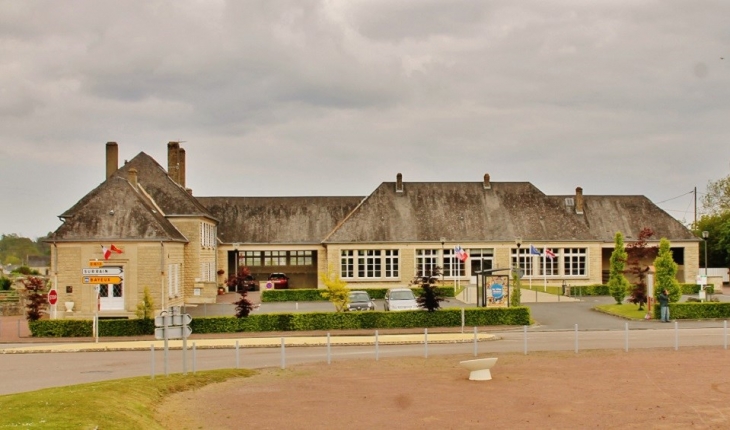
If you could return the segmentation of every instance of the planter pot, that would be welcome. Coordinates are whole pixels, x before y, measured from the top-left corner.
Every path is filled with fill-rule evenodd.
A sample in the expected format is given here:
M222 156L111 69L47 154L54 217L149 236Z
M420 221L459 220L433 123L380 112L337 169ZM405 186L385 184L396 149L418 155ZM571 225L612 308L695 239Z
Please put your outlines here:
M64 302L65 310L67 312L73 312L73 310L75 303L73 302Z

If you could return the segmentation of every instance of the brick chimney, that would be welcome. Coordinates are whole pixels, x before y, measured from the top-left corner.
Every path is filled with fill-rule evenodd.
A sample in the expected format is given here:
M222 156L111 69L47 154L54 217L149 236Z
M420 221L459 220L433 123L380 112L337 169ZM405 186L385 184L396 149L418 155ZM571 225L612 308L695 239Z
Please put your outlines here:
M132 186L136 189L138 185L138 178L137 173L138 173L137 169L136 169L132 167L132 168L129 169L128 175L128 179Z
M396 193L403 193L403 187L402 174L400 173L397 174L396 188L396 190L395 188Z
M115 142L106 142L106 179L109 179L118 169L118 144Z
M483 188L486 189L491 189L490 175L487 173L488 174L484 174L483 184Z
M179 184L180 183L179 178L179 142L168 142L168 176L174 181Z
M184 148L179 148L178 155L178 182L184 189L186 185L186 154Z
M583 190L580 186L576 188L575 201L575 210L576 214L583 214L584 210Z

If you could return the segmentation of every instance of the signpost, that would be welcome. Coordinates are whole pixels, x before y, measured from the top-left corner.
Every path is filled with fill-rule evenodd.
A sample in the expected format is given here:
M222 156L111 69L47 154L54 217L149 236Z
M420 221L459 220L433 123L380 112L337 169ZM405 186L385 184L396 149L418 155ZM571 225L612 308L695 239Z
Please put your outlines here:
M102 267L104 263L103 261L95 260L90 260L88 264L90 268L91 267Z
M192 322L192 317L188 314L179 314L179 307L172 307L172 314L165 311L155 318L155 339L164 339L165 376L168 374L168 339L182 339L183 343L183 374L187 373L186 365L187 347L186 340L192 333L192 329L189 324Z
M82 268L82 275L86 276L89 275L106 276L113 275L122 276L123 272L121 267L101 267L97 268Z
M51 306L52 306L53 317L55 320L56 316L56 304L58 300L58 294L56 289L51 289L49 293L48 294L48 301Z
M119 276L83 276L82 280L84 284L119 284L122 282L122 278Z

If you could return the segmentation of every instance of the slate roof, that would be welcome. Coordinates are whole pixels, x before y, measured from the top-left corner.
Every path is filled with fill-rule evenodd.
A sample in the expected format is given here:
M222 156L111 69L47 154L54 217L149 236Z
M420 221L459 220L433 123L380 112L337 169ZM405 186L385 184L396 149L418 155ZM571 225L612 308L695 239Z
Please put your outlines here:
M146 154L142 152L119 169L110 177L60 216L65 222L48 238L48 242L59 241L147 240L188 241L165 216L203 216L215 220L205 208L188 192L172 180L157 162ZM133 166L138 172L138 183L144 192L132 186L128 179L129 171Z
M198 197L199 201L220 221L218 228L218 238L222 243L263 244L319 244L325 236L361 202L364 197Z
M573 207L565 207L565 196L548 196L528 182L491 182L491 189L485 189L482 182L403 182L403 193L395 193L395 182L384 182L323 241L327 243L378 243L439 242L442 236L448 241L475 242L514 241L518 236L525 241L594 241L613 242L613 236L618 230L628 237L638 237L638 232L644 227L651 227L656 231L657 237L666 237L671 240L697 240L690 231L643 196L584 196L584 215L576 214Z

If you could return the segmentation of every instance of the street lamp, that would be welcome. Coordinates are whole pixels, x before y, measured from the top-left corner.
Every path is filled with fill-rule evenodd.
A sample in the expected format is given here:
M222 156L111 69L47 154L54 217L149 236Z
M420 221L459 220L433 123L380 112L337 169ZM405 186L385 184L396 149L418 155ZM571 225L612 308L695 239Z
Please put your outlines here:
M518 269L521 268L521 261L520 250L522 242L522 238L518 237L515 239L515 243L517 248L517 265Z
M441 270L442 278L442 286L444 282L445 263L444 248L444 246L446 239L445 237L441 237L440 240L442 247L442 266Z
M704 257L705 269L705 276L707 279L708 273L708 258L707 247L707 243L709 236L709 232L707 231L702 231L702 237L704 241L704 249L705 253Z

